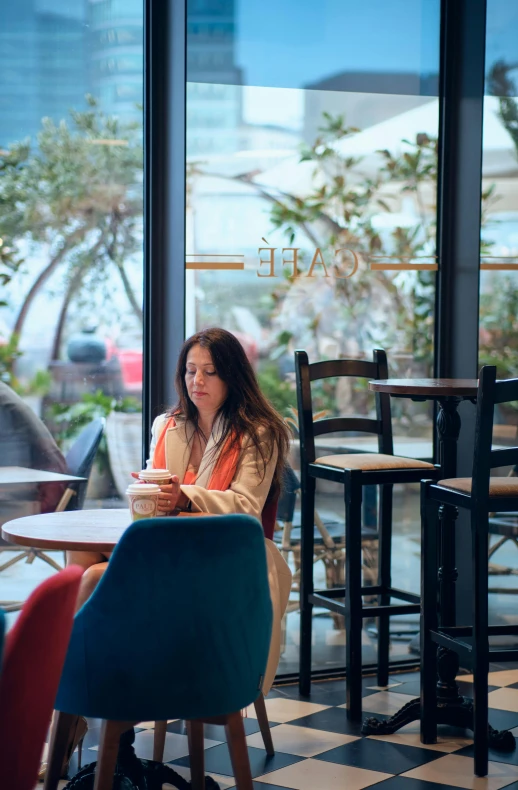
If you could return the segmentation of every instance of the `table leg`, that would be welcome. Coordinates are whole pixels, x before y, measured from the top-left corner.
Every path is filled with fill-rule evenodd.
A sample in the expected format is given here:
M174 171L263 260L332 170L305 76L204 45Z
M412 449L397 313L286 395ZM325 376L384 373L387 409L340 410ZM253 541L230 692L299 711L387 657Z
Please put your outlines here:
M460 695L456 679L459 669L459 659L457 653L441 647L438 651L437 714L437 723L473 730L473 703L471 699ZM439 509L440 525L439 610L441 626L455 626L456 620L455 586L458 575L455 558L455 534L454 523L458 515L458 508L443 504ZM452 397L439 400L437 427L439 446L439 459L443 479L456 477L457 442L461 425L458 407L462 399ZM364 735L375 735L392 734L408 723L420 719L420 699L413 699L387 720L382 721L374 717L366 718L361 730ZM489 724L489 747L503 751L514 751L516 742L510 731L497 731Z

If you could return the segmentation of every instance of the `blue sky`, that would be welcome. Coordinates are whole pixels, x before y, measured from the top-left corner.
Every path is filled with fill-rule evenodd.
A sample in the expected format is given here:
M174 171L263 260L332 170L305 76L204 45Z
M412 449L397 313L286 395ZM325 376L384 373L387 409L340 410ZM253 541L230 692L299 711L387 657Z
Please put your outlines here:
M376 71L426 73L437 72L439 57L439 0L236 0L236 64L243 68L245 84L297 88L344 71Z
M518 64L518 0L488 0L487 4L486 49L486 72L496 60L503 59L510 63ZM516 80L516 71L514 75Z

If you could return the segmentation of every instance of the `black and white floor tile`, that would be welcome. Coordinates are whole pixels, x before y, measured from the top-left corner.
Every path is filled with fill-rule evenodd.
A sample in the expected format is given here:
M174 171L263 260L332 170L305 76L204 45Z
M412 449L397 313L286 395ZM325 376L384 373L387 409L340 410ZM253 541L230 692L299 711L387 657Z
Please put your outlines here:
M452 790L457 787L472 790L518 790L518 750L508 753L491 751L488 778L476 778L473 773L473 747L470 733L440 726L438 742L429 746L420 743L418 722L410 724L392 736L362 737L359 724L348 722L345 707L345 681L313 682L311 699L300 698L297 685L278 686L271 693L266 702L276 754L270 759L266 755L253 708L249 709L244 720L255 790L363 790ZM374 678L363 678L364 713L386 718L416 695L419 687L419 674L407 673L391 675L389 686L380 690ZM496 668L490 675L490 721L498 728L511 728L518 737L518 669ZM205 768L223 790L235 788L224 728L212 725L205 728ZM164 760L186 779L190 778L187 738L183 721L168 722ZM152 758L153 722L143 722L137 729L135 746L138 757ZM83 763L95 760L100 730L98 722L92 722L83 749ZM468 695L471 689L471 677L466 675L462 677L461 690ZM70 768L73 773L78 763L75 754ZM66 782L61 782L60 790L66 787Z

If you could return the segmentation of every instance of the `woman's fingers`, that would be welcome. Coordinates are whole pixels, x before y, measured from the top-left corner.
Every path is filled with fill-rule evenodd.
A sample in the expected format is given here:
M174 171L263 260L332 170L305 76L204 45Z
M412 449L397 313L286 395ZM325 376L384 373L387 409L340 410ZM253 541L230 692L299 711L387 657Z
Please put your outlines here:
M178 500L180 492L179 476L173 475L171 484L161 486L161 492L159 496L158 507L159 511L167 513L173 510Z

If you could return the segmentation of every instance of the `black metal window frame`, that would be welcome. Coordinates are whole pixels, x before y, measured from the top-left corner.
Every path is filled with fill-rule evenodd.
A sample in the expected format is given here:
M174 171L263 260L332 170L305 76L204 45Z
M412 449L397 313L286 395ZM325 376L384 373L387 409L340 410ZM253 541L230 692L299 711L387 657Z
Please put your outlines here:
M435 376L447 378L478 378L481 206L487 0L442 0L441 13L440 102L439 129L439 160L437 194L437 252L439 263L436 292L435 353ZM468 553L462 549L470 542L470 524L466 513L460 513L456 528L456 559L459 580L456 587L457 611L460 622L469 623L471 619L471 570ZM458 407L462 423L457 450L459 476L471 476L474 443L475 409L468 401Z
M174 400L174 372L178 351L184 339L185 323L186 101L186 30L187 0L143 0L145 9L144 50L145 89L144 93L145 199L144 312L143 425L143 459L147 456L152 419ZM480 223L482 168L482 128L485 74L486 0L441 0L440 104L439 119L439 164L437 194L437 252L439 263L436 292L435 375L443 377L476 378L478 374L478 354ZM470 474L474 431L474 415L468 403L460 409L463 425L459 443L458 474ZM469 596L465 595L469 582L468 567L463 567L463 554L460 550L457 556L462 581L457 585L458 611L463 620L468 617ZM458 534L458 545L465 543L467 524L461 525Z
M152 420L175 400L174 376L178 351L184 339L185 315L185 275L186 139L186 0L144 0L144 291L143 460L147 457Z

